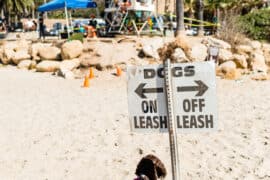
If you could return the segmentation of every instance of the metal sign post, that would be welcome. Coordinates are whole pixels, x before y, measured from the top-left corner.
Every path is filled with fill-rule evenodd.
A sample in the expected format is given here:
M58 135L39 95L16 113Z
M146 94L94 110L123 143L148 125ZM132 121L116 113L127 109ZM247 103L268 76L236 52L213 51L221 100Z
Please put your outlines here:
M171 72L171 68L170 59L166 59L168 60L164 61L164 74L166 98L167 105L168 121L168 127L170 146L171 159L172 171L172 179L175 180L180 180L180 170L178 154L177 138L176 129L174 112L173 103L172 84Z

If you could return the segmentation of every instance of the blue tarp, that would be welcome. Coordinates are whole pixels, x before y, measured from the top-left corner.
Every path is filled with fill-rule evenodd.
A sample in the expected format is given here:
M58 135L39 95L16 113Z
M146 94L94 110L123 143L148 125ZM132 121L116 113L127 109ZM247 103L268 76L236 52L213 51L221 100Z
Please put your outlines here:
M44 4L38 8L38 11L42 12L49 11L57 10L65 8L65 4L68 10L69 9L75 9L92 8L96 8L97 6L96 2L95 2L91 0L54 0L48 3Z

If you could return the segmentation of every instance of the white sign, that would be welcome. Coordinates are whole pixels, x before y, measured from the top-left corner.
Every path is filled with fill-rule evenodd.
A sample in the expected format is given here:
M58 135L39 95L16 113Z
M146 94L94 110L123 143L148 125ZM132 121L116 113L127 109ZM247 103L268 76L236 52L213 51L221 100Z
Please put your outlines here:
M172 77L173 101L177 132L209 131L213 130L217 128L217 111L216 88L215 66L214 62L207 61L209 62L184 63L171 65ZM163 65L150 65L142 67L129 66L127 70L128 74L128 102L130 122L132 131L143 132L167 132L167 116L166 97L164 85L164 74Z

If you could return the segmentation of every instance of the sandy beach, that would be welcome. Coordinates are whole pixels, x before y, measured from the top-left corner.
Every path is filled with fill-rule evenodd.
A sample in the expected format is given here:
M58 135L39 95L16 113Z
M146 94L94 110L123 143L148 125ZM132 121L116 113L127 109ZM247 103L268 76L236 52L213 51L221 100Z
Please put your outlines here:
M0 147L0 179L9 180L131 180L135 177L134 173L138 162L143 156L151 153L159 157L164 163L168 172L167 180L172 179L171 172L169 141L168 134L134 133L130 131L127 102L127 84L125 72L121 77L114 76L112 71L94 71L97 77L90 81L90 88L82 88L82 80L66 80L62 78L53 76L49 73L37 73L21 70L14 67L0 67ZM242 80L225 80L217 79L217 86L219 121L219 127L217 132L206 133L178 134L178 145L180 157L181 179L206 179L245 179L249 180L258 179L270 179L270 125L269 121L270 113L270 85L269 81L256 81L243 77Z

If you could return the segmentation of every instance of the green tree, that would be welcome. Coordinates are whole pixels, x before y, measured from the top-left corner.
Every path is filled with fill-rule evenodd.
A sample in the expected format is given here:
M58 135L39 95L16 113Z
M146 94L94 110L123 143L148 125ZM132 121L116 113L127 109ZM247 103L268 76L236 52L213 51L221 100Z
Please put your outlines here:
M8 23L9 23L10 17L13 16L17 17L18 15L22 15L29 14L29 13L34 7L34 1L32 0L1 0L0 5L0 9L2 9L6 18Z

